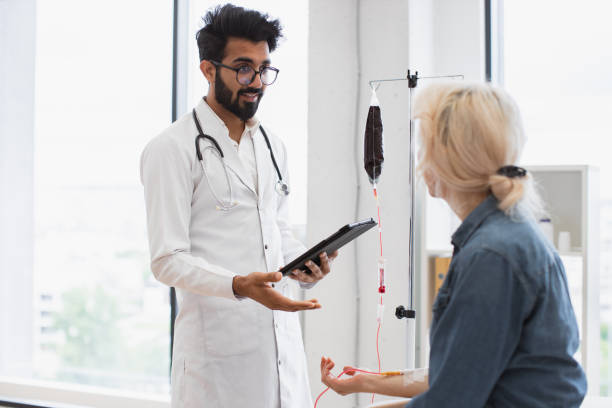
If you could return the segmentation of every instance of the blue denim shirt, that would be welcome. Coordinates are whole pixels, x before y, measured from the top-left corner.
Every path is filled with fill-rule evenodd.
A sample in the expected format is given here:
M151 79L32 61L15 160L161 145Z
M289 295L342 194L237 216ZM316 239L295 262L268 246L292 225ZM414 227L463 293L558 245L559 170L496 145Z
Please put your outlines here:
M498 201L490 195L464 221L452 237L454 252L447 276L435 300L430 338L429 390L409 402L408 407L578 407L583 399L587 388L585 373L573 357L579 345L578 328L569 296L565 271L559 256L540 232L536 224L526 219L512 219L497 208Z

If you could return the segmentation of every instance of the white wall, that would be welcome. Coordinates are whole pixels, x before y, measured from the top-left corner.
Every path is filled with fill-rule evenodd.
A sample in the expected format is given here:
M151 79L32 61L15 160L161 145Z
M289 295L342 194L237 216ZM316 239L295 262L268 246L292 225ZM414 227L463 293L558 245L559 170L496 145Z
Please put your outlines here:
M309 66L308 81L309 85L308 120L308 178L307 240L309 244L316 242L343 224L354 220L355 193L354 133L355 100L357 96L356 15L355 0L339 0L332 2L321 0L311 0L309 10ZM322 354L330 356L340 364L354 362L353 336L355 331L355 283L352 278L354 247L345 249L333 266L333 275L326 278L326 282L307 292L306 297L317 297L324 307L319 311L304 314L304 337L313 395L323 388L319 380L318 362ZM341 399L334 395L325 395L326 406L349 407L349 399ZM333 174L329 174L329 169L333 163Z
M485 79L485 61L484 0L434 0L433 4L434 8L434 50L435 70L439 75L450 74L464 74L466 80L472 80L481 81Z
M481 79L484 75L484 26L481 0L409 0L340 0L336 1L310 0L309 70L308 221L307 237L309 245L315 243L347 222L368 217L376 218L376 209L370 185L363 169L363 133L370 96L368 80L405 77L407 69L418 70L421 75L438 74L465 74L467 79ZM378 235L372 231L342 250L330 276L306 295L320 300L323 307L321 311L304 313L305 343L314 397L322 390L318 363L322 355L331 357L339 367L351 364L377 369L376 348L376 328ZM394 316L395 306L408 303L408 279L409 183L408 163L409 141L408 91L406 82L381 84L378 93L383 117L385 145L385 163L379 187L381 197L384 250L387 261L387 294L383 297L386 306L381 339L382 369L406 368L409 343L406 320L397 320ZM320 406L348 407L356 405L355 397L341 397L330 391L324 396ZM364 407L371 398L363 394L358 402ZM421 328L419 337L425 339L426 331ZM417 359L417 365L428 364ZM359 335L356 342L357 324Z
M403 77L409 67L409 2L397 0L375 1L334 1L310 0L309 111L309 161L308 242L314 243L343 224L359 219L376 216L375 202L363 168L363 135L370 95L368 80ZM378 300L376 266L378 255L378 235L372 231L352 245L345 248L333 266L333 274L311 292L323 305L322 311L305 314L305 339L313 393L318 394L322 387L317 363L322 355L330 356L340 366L351 364L376 369L376 310ZM392 317L396 305L407 304L408 294L407 276L408 260L404 255L408 249L406 237L409 225L406 210L409 198L408 171L406 164L409 148L408 142L407 83L381 85L378 92L384 122L386 160L379 187L381 197L384 250L387 260L387 293L384 298L386 307L381 338L382 364L384 368L406 367L406 323ZM347 407L355 404L354 397L343 398L329 392L321 406ZM358 353L356 353L356 318L359 311ZM369 401L369 396L361 396L361 402ZM359 208L356 213L357 194L359 198ZM355 279L359 277L359 292Z
M22 316L33 316L32 280L33 258L33 161L35 21L35 0L0 0L0 319L2 330L0 330L0 373L4 371L14 375L29 375L31 368L33 327L30 320Z

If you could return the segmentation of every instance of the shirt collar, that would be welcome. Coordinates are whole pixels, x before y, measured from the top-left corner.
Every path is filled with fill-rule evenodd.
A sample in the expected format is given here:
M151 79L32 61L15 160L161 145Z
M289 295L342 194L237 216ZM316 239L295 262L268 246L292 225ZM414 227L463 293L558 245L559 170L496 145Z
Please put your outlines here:
M452 237L451 242L456 248L460 248L464 246L471 236L480 226L489 215L498 210L498 201L493 195L489 195L486 199L473 210L463 221Z
M203 106L206 115L216 121L218 125L223 128L227 129L227 127L221 118L218 117L218 116L208 104L204 96L201 103ZM252 137L255 135L260 125L259 120L254 116L245 122L245 133Z
M258 119L254 116L253 117L246 121L245 124L245 132L252 137L255 135L260 125L260 123Z

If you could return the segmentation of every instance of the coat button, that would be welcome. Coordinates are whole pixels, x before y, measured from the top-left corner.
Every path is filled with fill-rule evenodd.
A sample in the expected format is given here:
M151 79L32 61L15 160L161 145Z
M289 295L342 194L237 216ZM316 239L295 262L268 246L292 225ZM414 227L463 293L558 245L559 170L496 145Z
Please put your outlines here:
M268 249L268 245L266 243L264 246L265 251L266 250Z

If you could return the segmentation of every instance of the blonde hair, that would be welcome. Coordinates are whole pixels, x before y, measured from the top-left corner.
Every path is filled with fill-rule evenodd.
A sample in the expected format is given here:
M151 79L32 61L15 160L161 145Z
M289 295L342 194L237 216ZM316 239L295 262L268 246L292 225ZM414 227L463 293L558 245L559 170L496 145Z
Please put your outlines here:
M534 188L532 179L528 172L526 176L510 178L496 173L501 167L517 163L526 140L518 107L505 91L487 84L455 81L431 85L421 91L415 103L415 118L420 119L420 137L421 145L419 169L422 173L426 169L433 171L449 188L464 192L480 192L489 191L499 200L499 208L509 215L514 214L520 206L533 216L538 216L543 213L540 200Z

